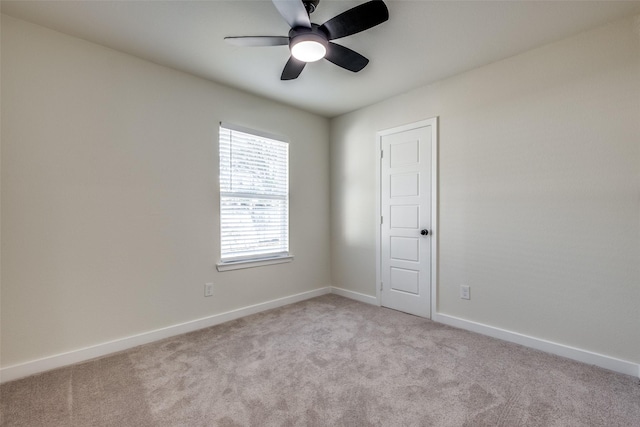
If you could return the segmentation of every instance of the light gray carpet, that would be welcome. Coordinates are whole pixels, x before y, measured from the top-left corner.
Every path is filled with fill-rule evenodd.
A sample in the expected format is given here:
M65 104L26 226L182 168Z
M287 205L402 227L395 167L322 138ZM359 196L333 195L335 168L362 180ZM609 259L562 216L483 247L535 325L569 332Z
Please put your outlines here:
M333 295L328 295L147 345L111 356L1 385L0 394L3 426L429 426L640 426L640 386L638 379L449 327L406 314L363 304Z

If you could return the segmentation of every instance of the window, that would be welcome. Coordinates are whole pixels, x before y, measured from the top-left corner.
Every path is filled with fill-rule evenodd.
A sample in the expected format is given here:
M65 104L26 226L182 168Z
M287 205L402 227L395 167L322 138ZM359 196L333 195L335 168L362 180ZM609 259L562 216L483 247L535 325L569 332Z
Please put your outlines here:
M288 143L279 138L221 122L219 136L220 168L220 195L221 261L218 265L218 271L290 261L289 244Z

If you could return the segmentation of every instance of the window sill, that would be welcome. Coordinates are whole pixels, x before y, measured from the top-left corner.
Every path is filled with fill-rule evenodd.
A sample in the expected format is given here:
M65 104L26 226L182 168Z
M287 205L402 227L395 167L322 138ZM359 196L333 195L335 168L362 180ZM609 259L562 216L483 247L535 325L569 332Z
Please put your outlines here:
M263 258L247 260L220 262L216 265L217 271L221 272L242 269L251 268L269 265L285 263L291 262L293 259L293 254L288 256L284 256L269 258Z

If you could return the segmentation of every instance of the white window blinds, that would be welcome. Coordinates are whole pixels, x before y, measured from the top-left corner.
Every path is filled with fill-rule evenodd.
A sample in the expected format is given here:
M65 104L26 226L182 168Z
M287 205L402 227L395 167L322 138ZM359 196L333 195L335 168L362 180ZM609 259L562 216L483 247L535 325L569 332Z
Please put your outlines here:
M255 132L221 122L219 137L220 163L221 252L222 262L256 259L288 255L289 248L288 203L288 143L274 138L255 134Z

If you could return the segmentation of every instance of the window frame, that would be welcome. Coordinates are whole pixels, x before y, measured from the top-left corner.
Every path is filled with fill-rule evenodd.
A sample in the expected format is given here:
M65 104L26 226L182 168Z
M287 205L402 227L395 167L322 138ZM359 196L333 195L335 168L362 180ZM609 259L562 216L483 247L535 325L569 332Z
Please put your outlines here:
M222 130L236 131L257 137L281 142L287 144L286 165L286 174L287 178L286 187L286 207L287 251L281 251L263 254L257 254L253 256L232 256L225 259L222 258L222 213L224 193L222 189L222 184L221 157L218 158L218 162L219 172L218 176L219 206L219 215L220 220L218 225L219 235L220 260L216 265L217 271L225 271L248 268L291 262L294 258L290 250L290 145L289 141L281 136L220 121L218 129L218 154L220 157L221 141L220 137ZM255 193L257 199L261 193Z

